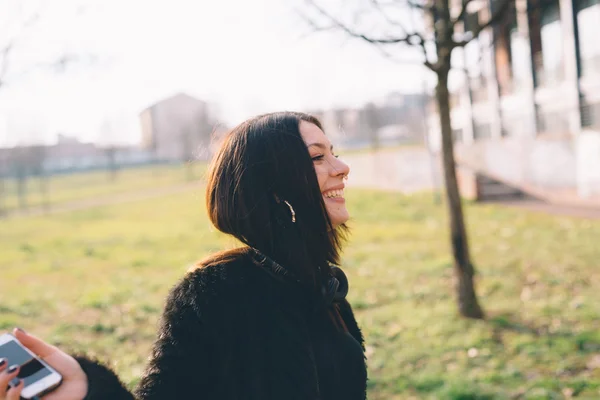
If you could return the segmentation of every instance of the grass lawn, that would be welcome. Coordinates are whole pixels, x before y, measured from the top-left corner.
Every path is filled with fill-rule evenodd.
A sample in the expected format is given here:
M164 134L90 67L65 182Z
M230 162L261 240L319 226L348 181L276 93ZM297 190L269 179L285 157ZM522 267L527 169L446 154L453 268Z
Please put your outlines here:
M525 399L600 398L600 222L531 213L489 205L467 204L467 213L473 254L478 270L478 288L488 321L468 321L457 317L452 287L452 275L444 208L433 204L429 195L405 196L374 191L349 190L347 195L352 216L353 234L344 254L344 265L351 282L350 299L368 339L369 399ZM175 196L41 217L15 218L0 222L0 331L18 325L71 351L84 351L112 361L123 378L132 386L143 369L166 293L192 263L210 252L236 245L209 226L203 207L203 194L201 190Z

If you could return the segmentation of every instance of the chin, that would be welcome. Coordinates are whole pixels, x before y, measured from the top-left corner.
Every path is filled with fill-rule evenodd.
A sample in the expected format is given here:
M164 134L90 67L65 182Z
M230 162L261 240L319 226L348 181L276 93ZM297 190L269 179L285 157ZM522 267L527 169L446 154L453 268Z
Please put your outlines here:
M345 223L349 220L349 216L347 213L343 215L340 215L330 216L330 218L332 225L334 229Z

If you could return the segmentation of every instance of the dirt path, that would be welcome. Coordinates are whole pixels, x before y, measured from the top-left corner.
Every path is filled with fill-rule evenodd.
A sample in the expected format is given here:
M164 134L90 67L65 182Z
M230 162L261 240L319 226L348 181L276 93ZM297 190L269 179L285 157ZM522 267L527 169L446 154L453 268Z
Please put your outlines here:
M347 155L344 160L351 166L351 178L348 183L349 188L359 188L364 187L408 193L426 190L441 190L442 178L440 169L439 160L433 159L424 148L408 148L395 151L383 151L379 153L371 153L367 152ZM108 195L92 199L71 201L56 205L48 212L42 207L35 207L24 212L18 211L12 212L6 217L32 216L61 213L97 207L138 201L156 198L167 195L181 193L200 189L201 185L198 181L174 186L157 188L130 193L124 193L116 195ZM561 215L595 219L600 219L600 203L597 208L569 206L548 203L533 199L522 200L512 199L491 202L497 205L520 208L526 210L554 215Z
M199 181L179 185L145 190L136 192L107 195L101 197L82 200L78 200L61 203L53 206L48 210L41 206L30 208L24 212L19 210L8 213L4 218L10 218L28 216L50 215L87 209L97 207L127 203L157 198L169 195L188 192L201 189Z
M575 217L587 219L600 219L600 204L597 208L569 206L546 203L542 201L533 199L531 200L514 200L494 201L490 201L486 203L523 209L530 211L543 213L553 215L557 215Z

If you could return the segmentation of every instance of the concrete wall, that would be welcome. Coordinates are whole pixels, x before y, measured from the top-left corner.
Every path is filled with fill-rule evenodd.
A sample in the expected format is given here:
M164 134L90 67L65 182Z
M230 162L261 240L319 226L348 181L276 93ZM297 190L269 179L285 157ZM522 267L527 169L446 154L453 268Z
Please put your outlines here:
M439 158L435 156L432 158L426 149L421 147L408 147L400 150L382 150L376 153L367 151L345 155L341 157L351 168L348 184L352 186L376 188L387 190L395 190L407 193L433 189L441 186L443 182Z
M526 166L528 175L526 175L526 183L546 189L569 189L576 188L577 184L576 163L576 157L573 140L571 139L558 139L556 140L538 140L533 142Z
M577 173L578 193L581 197L586 198L594 196L600 196L600 131L583 131L576 140L577 168Z
M467 166L474 170L518 187L556 196L562 196L566 193L577 195L583 200L588 199L595 200L600 196L600 132L588 130L573 138L553 138L530 140L507 138L500 140L481 140L469 146L457 145L457 159L460 164Z
M547 190L556 189L568 189L577 187L577 168L575 148L573 139L563 138L530 140L519 138L505 138L499 139L480 140L469 146L457 145L457 158L460 163L470 167L479 172L517 186L532 186Z
M539 194L552 194L552 200L560 200L561 196L578 194L583 199L594 201L600 196L600 131L585 131L575 139L560 138L550 139L533 139L511 138L480 140L468 146L460 144L456 146L457 161L462 165L470 168L458 167L458 178L461 182L462 195L471 198L477 198L477 188L473 186L475 179L473 171L486 173L492 177ZM341 156L351 167L349 185L401 191L407 193L438 188L443 185L443 176L440 159L438 154L432 156L424 147L410 147L396 150L383 150L376 153L370 152L355 153Z

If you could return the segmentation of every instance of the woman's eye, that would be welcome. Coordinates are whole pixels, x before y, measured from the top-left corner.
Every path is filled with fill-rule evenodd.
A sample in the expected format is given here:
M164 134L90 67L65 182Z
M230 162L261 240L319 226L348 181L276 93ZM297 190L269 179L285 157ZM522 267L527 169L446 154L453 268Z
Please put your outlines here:
M322 160L324 156L323 155L320 155L312 157L313 162L314 161L317 161Z

